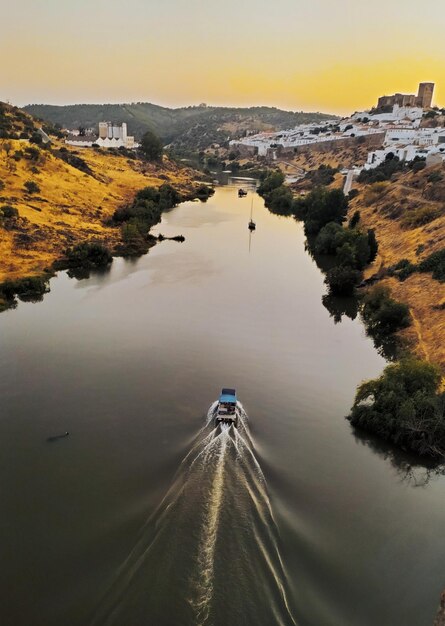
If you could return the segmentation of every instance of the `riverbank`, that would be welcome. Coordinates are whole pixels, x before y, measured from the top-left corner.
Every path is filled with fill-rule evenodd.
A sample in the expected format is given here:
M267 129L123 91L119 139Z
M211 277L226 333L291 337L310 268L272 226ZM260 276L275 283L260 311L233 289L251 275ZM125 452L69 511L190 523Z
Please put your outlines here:
M357 194L349 203L349 217L359 210L362 225L375 230L380 247L375 261L366 269L365 278L378 274L379 282L388 286L396 299L406 303L411 310L412 324L399 332L400 337L406 342L412 352L418 357L439 365L445 375L445 283L434 278L431 272L414 272L402 280L390 276L391 268L405 260L416 266L433 253L445 248L445 166L434 166L418 172L412 171L397 173L391 181L369 184L356 184Z
M2 217L0 227L0 283L8 279L14 280L43 273L51 268L53 263L62 256L67 247L96 239L111 249L120 243L120 230L112 226L109 222L116 209L131 202L136 192L145 187L159 187L167 182L183 195L193 194L196 172L189 168L179 166L165 158L160 163L151 163L101 150L74 150L56 144L51 151L21 141L0 139L0 207L11 207L14 214L10 217Z
M395 163L391 171L386 165L373 171L379 173L354 181L347 214L348 221L358 210L362 229L374 229L379 244L378 257L365 269L364 277L389 288L395 299L409 305L413 324L398 332L399 339L417 357L439 365L445 376L445 282L432 278L432 272L416 272L401 274L402 281L393 275L392 268L400 264L418 265L434 252L439 252L445 248L445 165L426 166L421 162L408 168ZM366 146L357 146L348 150L334 150L295 156L291 164L304 168L306 175L291 186L294 194L308 193L315 185L322 184L332 188L342 188L345 181L339 170L364 161L366 156ZM287 164L278 162L280 169L287 172Z

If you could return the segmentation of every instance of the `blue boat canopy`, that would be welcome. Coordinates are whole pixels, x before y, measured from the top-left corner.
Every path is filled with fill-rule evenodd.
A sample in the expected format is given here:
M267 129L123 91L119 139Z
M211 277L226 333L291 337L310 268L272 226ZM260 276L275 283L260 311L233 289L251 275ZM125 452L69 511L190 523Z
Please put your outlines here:
M236 393L235 389L223 388L220 395L219 402L223 403L227 403L236 404L237 399L236 398Z

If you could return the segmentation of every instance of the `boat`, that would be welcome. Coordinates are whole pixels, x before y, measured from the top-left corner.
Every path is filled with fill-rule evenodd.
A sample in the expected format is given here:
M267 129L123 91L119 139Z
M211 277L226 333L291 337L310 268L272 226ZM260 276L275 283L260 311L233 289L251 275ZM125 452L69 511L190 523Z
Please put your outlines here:
M222 423L232 425L237 428L238 420L238 416L236 410L237 399L236 396L236 389L223 388L215 410L215 424L217 425Z
M243 188L239 188L241 189L238 189L238 196L241 197L247 196L247 190L246 192Z
M251 232L255 230L256 229L256 225L254 221L253 220L253 197L252 195L251 209L250 220L248 224L248 228Z

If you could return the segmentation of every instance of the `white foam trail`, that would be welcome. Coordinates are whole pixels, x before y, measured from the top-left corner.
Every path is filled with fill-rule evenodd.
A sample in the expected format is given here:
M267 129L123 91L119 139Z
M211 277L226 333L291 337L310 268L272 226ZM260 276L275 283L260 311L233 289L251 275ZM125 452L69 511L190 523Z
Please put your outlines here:
M172 485L161 503L142 529L139 541L121 567L97 614L96 626L139 626L155 610L159 626L174 624L179 613L184 617L184 624L196 626L221 626L221 610L235 616L238 604L225 606L225 601L246 602L245 611L258 623L291 626L295 624L286 595L286 577L279 549L278 536L264 475L256 458L248 427L248 417L242 405L237 403L238 428L222 423L216 426L213 421L218 402L214 402L209 409L203 426L177 471ZM170 589L177 606L171 606L163 599L164 589ZM227 528L231 534L230 546L226 546ZM223 579L228 571L232 577ZM161 605L163 613L156 613ZM231 555L227 561L226 552Z
M210 606L213 590L214 558L219 522L219 515L223 496L224 482L224 469L225 455L229 434L229 425L221 425L221 433L213 440L220 445L218 459L212 484L205 518L203 526L203 531L199 549L199 554L198 558L200 567L200 574L198 584L199 595L194 604L199 625L204 625L209 617Z

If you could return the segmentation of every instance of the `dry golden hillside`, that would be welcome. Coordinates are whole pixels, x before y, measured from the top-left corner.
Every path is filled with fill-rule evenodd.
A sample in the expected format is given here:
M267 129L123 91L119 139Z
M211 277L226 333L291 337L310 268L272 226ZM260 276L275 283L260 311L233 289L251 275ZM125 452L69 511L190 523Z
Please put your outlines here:
M63 253L67 246L78 242L96 238L113 244L119 236L119 230L104 226L104 221L111 216L116 208L130 200L136 191L146 186L157 186L169 181L178 189L190 189L194 174L192 170L179 167L167 160L160 164L151 164L108 153L104 150L80 149L75 150L61 145L53 144L51 151L30 145L27 141L0 139L0 205L10 205L19 211L19 218L10 230L0 227L0 283L7 278L17 278L41 272ZM67 163L62 157L69 159L76 155L85 161L90 171L86 173ZM37 184L39 190L29 193L24 187L29 181Z
M445 166L434 166L421 171L398 174L390 182L378 183L371 185L356 185L360 194L350 202L349 215L360 209L362 226L375 229L379 246L379 253L374 263L366 271L367 276L394 265L402 259L407 259L416 264L433 252L445 248ZM386 278L382 281L389 285L395 298L409 304L414 324L403 332L417 355L439 364L445 372L445 307L445 284L433 279L430 273L414 273L402 282L395 278Z

